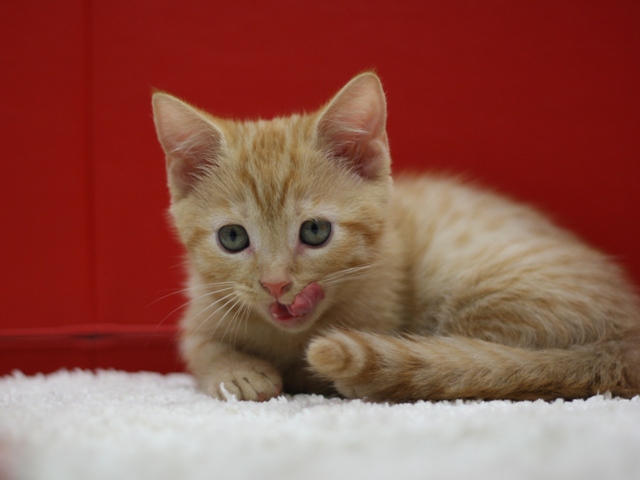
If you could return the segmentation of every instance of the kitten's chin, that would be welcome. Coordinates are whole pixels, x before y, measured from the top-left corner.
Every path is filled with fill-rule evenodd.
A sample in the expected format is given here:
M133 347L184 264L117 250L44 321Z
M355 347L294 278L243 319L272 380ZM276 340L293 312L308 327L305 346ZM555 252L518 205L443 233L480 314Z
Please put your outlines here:
M293 302L288 305L277 302L272 303L269 308L271 317L276 324L281 327L288 330L300 330L311 324L315 313L316 307L320 301L324 299L324 290L316 283L312 283L307 286L295 297Z

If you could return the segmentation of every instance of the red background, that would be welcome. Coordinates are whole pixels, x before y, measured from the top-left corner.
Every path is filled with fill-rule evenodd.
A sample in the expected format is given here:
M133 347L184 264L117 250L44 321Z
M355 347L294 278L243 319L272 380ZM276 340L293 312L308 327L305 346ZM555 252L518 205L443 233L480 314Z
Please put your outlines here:
M76 367L107 367L169 371L177 368L173 338L181 297L173 294L181 286L181 252L168 227L164 214L168 203L162 153L156 141L149 104L152 87L169 91L217 114L244 117L270 116L318 107L355 74L372 67L380 74L389 97L388 129L396 170L444 170L463 174L540 207L595 245L617 257L637 283L640 278L640 221L640 2L632 1L410 1L364 0L340 1L272 0L268 2L85 0L4 2L0 19L0 122L2 157L0 161L1 276L0 374L17 368L29 373Z

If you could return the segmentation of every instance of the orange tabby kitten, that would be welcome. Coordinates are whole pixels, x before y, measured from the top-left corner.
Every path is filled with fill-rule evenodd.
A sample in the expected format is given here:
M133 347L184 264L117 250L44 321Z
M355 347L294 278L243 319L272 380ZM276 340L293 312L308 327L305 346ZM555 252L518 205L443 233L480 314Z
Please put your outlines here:
M383 401L471 398L494 399L576 398L607 391L626 397L640 393L640 311L637 300L617 266L528 207L450 179L433 177L391 179L386 129L386 100L377 76L367 72L354 78L326 105L315 113L265 121L237 122L214 117L164 93L153 96L156 129L166 156L173 222L188 253L190 302L182 324L181 352L202 389L214 397L225 398L227 391L244 400L265 400L286 392L332 393Z

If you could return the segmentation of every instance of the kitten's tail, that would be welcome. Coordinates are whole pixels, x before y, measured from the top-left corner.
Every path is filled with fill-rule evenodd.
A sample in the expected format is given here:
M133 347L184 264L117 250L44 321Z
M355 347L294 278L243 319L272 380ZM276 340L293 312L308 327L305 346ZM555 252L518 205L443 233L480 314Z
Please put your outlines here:
M524 399L581 398L608 391L615 395L629 397L640 393L640 327L621 340L550 349L529 349L512 347L467 337L410 336L398 337L351 331L334 331L313 341L308 349L307 357L312 369L323 378L333 381L340 393L348 397L366 397L373 400L394 401L436 400L466 398L483 399Z

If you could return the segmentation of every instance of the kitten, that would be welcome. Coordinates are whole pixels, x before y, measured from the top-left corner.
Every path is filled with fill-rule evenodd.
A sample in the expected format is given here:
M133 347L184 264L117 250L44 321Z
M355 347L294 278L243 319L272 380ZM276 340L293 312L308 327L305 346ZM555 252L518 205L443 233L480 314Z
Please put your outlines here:
M632 290L616 265L530 208L448 178L432 177L391 179L389 151L385 129L386 100L376 75L367 72L351 80L329 103L314 113L264 121L238 122L214 117L162 92L153 96L156 129L166 157L173 223L188 253L190 302L182 323L181 352L202 389L217 399L229 392L244 400L266 400L285 392L335 393L380 401L414 401L420 399L540 399L584 397L607 391L627 397L640 393L640 308Z

